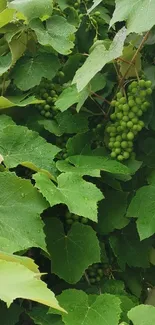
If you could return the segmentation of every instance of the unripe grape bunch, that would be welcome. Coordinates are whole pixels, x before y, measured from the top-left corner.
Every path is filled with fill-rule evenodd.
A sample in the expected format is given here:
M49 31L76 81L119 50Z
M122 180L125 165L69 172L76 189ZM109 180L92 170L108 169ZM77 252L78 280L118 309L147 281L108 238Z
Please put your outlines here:
M40 84L37 88L37 95L36 97L43 100L43 103L37 104L36 107L39 111L41 115L47 118L54 118L55 116L58 112L57 108L55 107L55 103L57 99L59 94L61 93L62 89L61 85L52 83L53 82L46 79L43 79Z
M65 135L64 135L60 137L57 137L56 141L56 145L61 148L61 151L57 154L56 158L59 160L61 160L66 159L68 155L67 152L66 144L69 138L69 136Z
M90 284L96 284L100 282L104 275L104 267L102 263L96 263L90 266L89 267L87 271L87 273L89 280Z
M88 219L77 215L69 212L68 210L65 215L65 222L67 225L71 225L75 223L75 222L79 222L83 224L87 224L88 223Z
M116 100L111 101L111 106L114 107L114 112L110 115L111 123L107 126L106 131L108 133L109 139L108 146L111 151L111 157L121 161L128 159L133 151L133 144L134 140L137 135L142 129L144 127L144 123L142 119L143 113L147 111L150 105L150 104L146 98L152 94L152 84L150 80L141 80L137 81L133 81L129 86L125 97L122 92L118 92L116 96Z

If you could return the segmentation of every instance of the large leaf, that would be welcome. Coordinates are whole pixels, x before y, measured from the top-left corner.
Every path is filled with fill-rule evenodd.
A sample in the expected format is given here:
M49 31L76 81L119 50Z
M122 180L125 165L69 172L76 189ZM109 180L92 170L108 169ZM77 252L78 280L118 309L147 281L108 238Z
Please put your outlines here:
M131 321L132 321L133 325L153 325L155 322L155 307L153 306L141 305L132 309L128 312L128 316Z
M124 42L126 37L126 29L122 28L116 35L108 51L103 44L98 44L93 50L81 68L77 70L77 71L73 80L73 83L76 83L78 91L80 92L99 71L109 62L115 59L120 56L121 56L123 49Z
M102 201L99 206L99 213L98 230L100 234L107 234L115 229L121 229L125 227L129 222L129 221L125 216L126 211L127 207L127 197L126 193L118 191L115 191L111 189L111 190L105 192L105 200Z
M114 12L113 16L111 20L110 25L111 26L117 22L127 20L127 28L128 34L134 32L138 34L140 34L151 29L154 25L155 24L154 17L155 8L155 4L154 0L143 0L139 1L135 0L130 0L130 2L125 0L116 0L116 8Z
M48 19L46 26L46 30L41 22L42 21L36 20L32 21L30 25L31 27L35 32L37 36L38 40L39 43L43 45L47 45L51 46L58 52L65 55L68 55L71 51L74 45L73 41L74 37L74 34L76 30L74 26L68 23L66 19L64 17L55 15Z
M64 324L61 319L61 317L57 315L53 315L48 313L49 308L45 306L41 305L43 306L35 307L30 311L29 310L28 314L32 320L33 320L36 325L64 325Z
M41 274L36 273L31 271L21 264L0 260L0 284L1 288L0 295L1 300L6 301L8 308L14 300L18 298L22 298L32 300L46 305L59 310L64 311L59 305L52 291L48 289L45 283L40 280Z
M75 223L67 234L67 236L64 232L63 225L57 218L51 218L46 221L45 231L47 240L47 249L51 256L52 266L52 272L62 278L67 282L72 284L76 283L80 280L88 266L92 264L100 261L100 249L98 240L94 231L90 226L83 225L79 223Z
M41 195L32 185L30 181L18 178L14 173L4 172L0 174L0 190L1 194L0 199L0 244L1 250L12 253L18 251L26 249L32 247L40 247L46 251L45 236L43 230L43 223L39 215L44 211L48 206L47 202L43 199Z
M94 184L87 182L81 178L81 176L71 173L64 173L59 176L57 180L58 182L58 186L54 186L56 185L48 178L48 176L42 173L38 173L33 176L36 182L36 186L47 200L50 203L51 207L58 204L62 203L68 206L69 211L76 214L91 219L89 220L97 221L97 202L103 198L103 194L101 192Z
M14 126L9 126L3 129L0 133L0 153L4 158L4 162L7 168L11 168L15 167L19 164L21 164L35 170L42 169L47 169L50 173L53 169L53 164L52 162L55 156L60 150L60 149L55 146L51 144L47 143L45 139L39 136L37 132L32 131L25 127L21 126L13 125Z
M119 320L121 312L120 303L121 303L120 299L112 295L106 294L101 295L94 297L88 296L85 292L72 289L64 291L60 296L57 297L60 303L68 312L68 314L62 316L63 322L67 325L92 325L96 324L101 325L105 324L112 325L118 325Z
M30 57L24 57L20 59L16 65L14 70L13 71L13 78L15 83L17 87L24 91L28 90L32 88L37 85L39 85L42 78L44 77L50 80L54 78L57 72L60 67L60 65L59 61L56 56L52 54L45 53L43 54L39 54L38 56L29 58Z
M3 10L0 14L0 28L6 25L13 20L15 12L15 10L7 8Z
M53 9L53 0L44 0L46 1L38 0L24 0L20 1L18 0L14 0L9 3L9 8L13 8L22 13L27 17L29 21L35 18L43 18L44 16L49 17L47 16L51 16Z
M32 271L36 273L39 272L39 267L33 262L35 261L30 258L25 256L23 256L17 255L0 251L0 260L3 260L13 262L19 263L23 265Z
M127 213L127 217L137 218L137 227L140 238L142 240L151 236L155 233L155 185L148 185L150 186L145 186L140 188L136 193L135 197L132 200L129 206Z
M149 267L149 257L151 246L151 242L150 240L146 240L141 242L134 226L132 224L127 227L120 232L122 233L118 236L114 234L110 237L110 244L116 257L117 257L118 263L122 269L125 269L126 264L131 267L140 267L145 268Z
M8 98L1 96L0 97L0 110L8 108L17 106L22 107L29 105L36 104L40 103L40 100L38 100L33 96L26 97L28 96L24 95L21 95L23 96L18 96L6 97Z

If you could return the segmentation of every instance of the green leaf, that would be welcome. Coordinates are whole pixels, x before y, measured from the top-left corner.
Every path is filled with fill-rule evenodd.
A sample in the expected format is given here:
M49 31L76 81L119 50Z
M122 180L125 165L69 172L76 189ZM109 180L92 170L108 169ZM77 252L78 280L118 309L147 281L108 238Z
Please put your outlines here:
M32 271L36 273L39 272L39 266L34 263L34 259L33 261L31 258L24 256L16 255L9 253L5 253L7 252L0 251L0 260L11 261L9 262L21 263L19 264L23 265Z
M137 227L140 238L142 240L149 237L153 235L155 231L155 186L153 185L148 185L150 186L146 186L142 187L137 191L135 196L132 200L129 206L127 213L127 217L132 218L137 218Z
M11 67L12 59L11 53L8 53L8 54L4 56L0 56L0 76L2 75Z
M1 0L0 7L0 13L2 11L6 8L7 4L7 0Z
M88 129L88 123L87 114L83 113L75 114L73 114L69 111L65 111L65 112L57 114L55 120L57 121L51 120L43 120L39 121L39 124L44 126L45 129L50 132L56 135L56 136L60 136L64 134L64 133L67 134L82 133L87 131Z
M90 13L103 1L101 0L93 0L93 6L92 4L91 8L89 8L87 12Z
M91 302L91 301L85 292L72 289L68 290L65 290L61 295L57 297L60 303L69 313L65 315L62 315L63 322L67 325L79 325L96 324L101 325L105 324L112 325L118 325L119 320L121 312L120 303L120 299L112 295L106 294L100 295L96 297L95 301Z
M60 64L58 59L55 55L46 53L42 53L44 54L39 54L35 57L24 57L20 59L16 65L12 76L17 87L24 91L28 90L32 88L37 85L39 85L42 78L44 77L50 80L54 78L56 74L60 67Z
M9 8L11 8L15 9L20 12L24 14L24 15L29 21L36 18L44 18L44 15L46 18L51 16L53 9L53 0L45 0L44 2L41 0L28 0L30 1L24 0L20 1L18 0L14 0L9 3Z
M0 97L0 110L8 108L17 106L22 107L26 107L24 106L40 103L40 100L38 100L33 96L29 96L28 98L26 94L21 96L6 97L8 98L1 96Z
M24 311L24 309L18 305L14 303L8 308L4 302L1 302L0 305L0 309L1 321L3 325L16 325L18 323L20 314Z
M125 287L124 283L123 282L119 280L110 279L106 281L105 280L103 286L101 282L101 289L102 293L107 293L115 295L124 295L126 294Z
M76 174L82 176L87 175L89 172L89 176L96 177L100 177L100 171L96 169L94 169L88 172L87 167L76 167L68 163L66 162L68 161L61 160L56 163L56 167L57 167L59 171L63 172L67 172L68 174L68 172Z
M33 320L36 325L62 325L64 324L61 319L61 317L57 315L53 315L48 313L49 308L45 306L41 305L43 306L35 307L30 311L29 310L28 314L32 320Z
M111 232L115 229L121 229L125 227L129 222L129 221L125 216L126 211L127 207L127 197L126 193L118 191L115 191L111 189L105 192L104 191L105 198L106 199L102 201L99 206L99 213L98 228L98 232L103 235Z
M55 156L60 150L59 148L54 145L47 143L45 139L39 136L37 132L29 130L28 128L22 126L12 125L3 129L0 133L0 153L4 158L4 163L7 168L13 168L20 164L28 167L34 170L45 169L52 173L54 166L53 160Z
M142 68L141 63L141 55L139 52L136 56L136 58L133 66L131 66L131 67L127 74L126 73L129 67L129 63L124 62L126 61L130 63L136 52L136 49L134 49L133 44L132 46L131 44L125 47L124 46L123 55L121 57L122 61L120 61L120 71L123 77L125 74L125 78L128 79L131 77L136 77L137 72L140 72Z
M10 116L9 116L2 114L4 115L0 115L0 131L1 131L6 127L10 125L11 127L11 125L15 125L15 123Z
M102 200L103 196L99 189L93 184L85 181L78 175L71 173L64 173L57 177L58 184L57 188L54 184L48 177L48 176L42 173L36 173L33 177L36 182L36 186L47 200L50 203L51 207L57 204L63 203L67 205L70 212L90 219L96 222L97 220L97 202Z
M68 283L73 284L78 282L82 277L85 271L88 267L90 265L97 262L100 262L100 249L98 240L95 231L89 226L78 223L73 224L70 230L66 235L64 231L62 223L56 218L51 218L46 220L45 233L46 233L47 247L49 253L50 253L52 264L52 272L57 275Z
M80 103L80 105L78 107L78 111L79 111L81 107L84 103L87 98L88 98L89 94L89 90L87 88L83 89L79 94L78 92L75 85L73 85L63 90L63 91L58 98L55 104L56 108L63 112L73 105L73 104L81 102Z
M125 39L126 37L126 29L122 28L116 35L109 49L110 50L106 50L105 46L102 44L97 45L86 60L82 67L78 69L72 82L77 84L78 93L79 92L84 89L84 88L97 73L98 72L109 62L115 59L120 56L121 56Z
M136 1L138 0L130 0L132 1L128 2L125 0L116 0L116 8L114 12L113 16L111 20L110 25L111 26L117 22L126 20L127 22L127 30L128 34L135 32L135 33L140 34L149 30L153 27L155 23L154 20L155 4L154 0L149 0L149 4L147 0Z
M133 325L153 325L155 322L155 308L154 306L140 305L141 306L137 306L129 311L128 314L129 319L132 321Z
M1 250L5 251L10 253L26 249L32 247L39 247L46 251L45 238L43 231L43 223L39 215L45 210L48 206L47 202L43 199L41 195L32 185L30 181L19 178L13 173L5 172L0 172L0 189L1 193L0 200L0 244Z
M70 54L72 49L74 45L73 41L74 37L74 34L76 30L74 26L68 23L66 19L64 17L55 15L48 19L46 25L46 30L40 20L35 20L31 22L30 26L35 32L39 43L46 46L52 46L54 50L55 50L59 53L66 55Z
M49 290L44 282L40 280L41 274L33 272L21 264L0 260L0 283L1 289L0 296L1 300L6 301L8 308L15 299L20 298L36 301L61 311L65 311L59 305L52 291ZM9 275L11 270L11 276Z
M0 28L1 28L6 25L10 22L13 21L14 16L15 14L15 10L7 8L5 9L1 12L0 13Z
M135 228L131 223L129 226L122 230L119 236L115 235L115 234L110 237L110 244L113 251L116 257L117 257L118 263L123 270L124 270L127 263L129 266L146 268L149 267L149 256L151 245L151 244L150 240L146 240L141 242Z

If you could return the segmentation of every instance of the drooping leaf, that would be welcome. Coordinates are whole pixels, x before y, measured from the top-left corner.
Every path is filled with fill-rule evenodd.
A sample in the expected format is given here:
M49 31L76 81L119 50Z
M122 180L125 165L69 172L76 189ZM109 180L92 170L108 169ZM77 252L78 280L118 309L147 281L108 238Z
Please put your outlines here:
M6 301L8 308L12 302L17 298L22 298L32 300L43 304L61 311L64 311L64 309L60 307L52 291L49 290L44 282L40 280L41 274L33 272L22 265L17 263L0 260L0 283L1 289L0 296L1 300ZM11 277L10 274L10 269L11 271Z
M98 230L100 234L107 234L115 229L121 229L125 227L129 222L129 221L125 216L126 211L127 207L127 197L126 193L118 191L110 190L105 192L104 191L105 198L106 199L102 201L99 206L99 213Z
M81 176L71 173L63 173L57 178L58 186L55 186L53 182L48 178L48 176L42 173L36 173L33 177L36 182L36 186L47 200L50 203L51 207L57 204L63 203L67 205L70 212L90 219L96 222L97 220L97 202L103 198L103 194L101 192L94 184L84 181Z
M19 264L23 265L32 271L36 273L39 272L39 267L33 262L35 261L30 258L25 256L21 256L8 253L1 251L0 252L0 260L11 261L9 262L21 263Z
M17 96L7 97L0 96L0 110L12 107L18 106L20 107L24 107L28 105L31 105L40 103L40 100L38 100L34 97L36 96L31 96L27 97L27 95L23 95L21 96Z
M129 206L127 213L127 217L133 218L137 218L137 227L140 238L142 240L149 237L153 235L155 231L155 184L147 186L142 187L137 191L135 196L132 200Z
M12 59L11 53L9 53L4 56L0 56L0 76L2 75L11 67Z
M0 28L1 28L6 25L13 20L15 14L15 10L7 8L5 9L1 12L0 13Z
M78 93L79 92L80 92L101 69L109 62L120 56L121 56L125 39L126 37L126 29L122 28L116 35L109 49L110 50L106 50L105 46L102 44L97 45L86 60L82 67L78 69L72 82L77 84Z
M0 302L0 309L1 321L3 325L16 325L18 323L20 314L25 310L20 306L14 303L8 308L4 302Z
M154 0L149 0L149 4L147 0L136 1L138 0L131 0L129 3L125 0L116 0L116 8L114 12L113 16L111 20L110 25L111 26L117 22L120 21L127 21L127 28L128 34L131 33L136 32L134 33L140 34L149 30L155 25L154 18L155 4Z
M45 230L47 242L47 249L51 256L52 266L52 272L54 273L67 282L72 284L78 282L83 276L84 272L88 267L90 265L97 262L100 262L100 249L98 240L95 231L89 226L84 225L79 223L75 223L67 234L67 236L64 232L63 225L58 219L54 218L49 218L46 222Z
M28 0L30 1L24 0L20 1L18 0L14 0L9 3L9 8L11 8L15 9L20 12L24 14L24 15L29 21L36 18L42 18L51 16L53 9L53 0L45 0L44 2L41 0Z
M128 314L129 319L132 321L133 325L142 325L140 324L147 325L153 325L155 322L155 308L154 306L140 305L139 305L129 311Z
M11 42L9 42L9 46L12 57L12 59L11 66L12 66L19 60L26 50L27 48L27 40L28 42L27 34L23 32L23 33L17 37L12 38ZM24 73L24 80L27 74ZM28 71L29 70L25 71L28 72ZM30 82L30 79L29 80Z
M16 65L14 70L13 71L13 78L15 83L17 87L24 91L28 90L32 88L37 85L39 85L42 78L44 77L50 80L54 78L57 72L60 67L60 65L59 61L55 55L46 53L42 53L44 54L39 54L38 56L29 58L30 57L24 57L20 59ZM23 77L24 74L24 79Z
M33 320L36 325L62 325L64 324L61 319L61 317L57 315L53 315L48 313L49 308L45 306L41 305L43 306L35 307L30 311L29 310L28 314L32 320Z
M16 125L12 125L3 129L0 133L0 153L4 158L4 163L7 168L13 168L20 164L28 167L34 170L45 169L52 173L54 167L53 160L55 156L60 150L59 148L51 144L47 143L45 139L39 136L37 132L32 131L25 127Z
M91 301L91 296L87 296L85 292L72 289L68 290L65 290L61 295L57 297L60 303L69 313L65 315L62 315L63 322L67 325L81 325L94 324L103 325L103 323L110 325L118 325L119 320L121 312L120 303L120 299L112 295L106 294L101 295L94 297Z
M151 242L150 240L146 240L141 242L134 226L132 224L125 228L124 228L118 236L114 234L110 236L110 244L113 251L116 257L117 257L118 263L123 270L125 269L126 264L131 267L140 267L145 268L149 267L149 255L151 247Z
M0 199L0 244L1 250L10 253L26 249L32 247L40 247L44 250L46 250L45 240L45 236L43 232L43 223L39 215L48 207L47 203L32 185L30 181L19 178L13 173L5 172L0 172L0 190L1 194Z
M66 19L64 17L60 16L53 15L50 19L47 20L46 28L46 30L41 22L42 21L36 20L32 21L30 25L31 27L35 32L39 43L46 46L47 45L52 46L57 52L62 54L64 55L68 55L71 51L74 45L73 41L74 39L74 34L76 30L74 26L68 23Z

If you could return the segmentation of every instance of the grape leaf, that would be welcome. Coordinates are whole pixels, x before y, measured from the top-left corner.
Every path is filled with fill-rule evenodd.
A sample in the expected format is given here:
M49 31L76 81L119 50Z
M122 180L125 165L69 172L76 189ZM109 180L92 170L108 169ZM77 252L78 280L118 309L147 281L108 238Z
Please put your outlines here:
M53 160L55 156L60 150L59 148L51 144L47 143L45 139L39 136L37 132L29 130L28 128L22 126L12 125L3 129L0 133L0 153L4 158L4 162L7 168L11 168L15 167L20 164L26 166L35 170L42 169L46 169L50 172L52 172L54 167L53 166Z
M82 91L78 93L78 92L75 85L73 85L63 90L63 91L60 95L55 103L56 108L63 112L73 105L73 104L81 102L80 103L80 105L78 107L78 111L79 111L81 107L84 103L87 98L88 98L89 94L89 89L86 88L82 90Z
M110 46L109 50L106 50L105 46L102 44L98 44L90 54L81 68L78 69L73 80L73 83L76 83L78 91L79 92L83 90L84 88L97 73L98 72L109 62L120 56L122 53L124 43L126 36L126 29L122 28L116 35L113 41Z
M22 265L17 263L0 260L0 285L1 287L0 298L7 303L8 308L12 302L17 298L29 299L46 305L64 312L64 309L60 307L52 291L49 290L44 282L39 279L42 274L33 272ZM11 270L11 276L9 275Z
M101 0L93 0L93 5L89 8L87 12L90 13L103 1Z
M135 33L140 34L149 30L153 27L155 23L154 20L155 4L154 0L143 0L139 1L135 0L130 0L132 1L128 2L125 0L116 0L116 7L113 16L111 20L110 25L111 26L117 22L127 20L127 30L128 34L135 32Z
M7 172L0 172L0 189L1 193L0 200L0 244L1 250L5 251L10 253L26 249L32 247L40 247L44 250L46 250L45 240L45 236L43 230L43 223L39 216L48 206L47 202L43 199L41 195L32 185L30 181L18 178L15 174Z
M56 136L60 136L64 134L65 132L66 134L81 133L86 132L88 129L88 123L87 114L83 113L76 114L72 114L70 111L66 111L62 113L58 113L55 118L56 121L50 120L43 120L39 121L39 124L44 126L45 129L50 132L56 135Z
M116 257L117 257L118 263L123 270L125 269L126 264L127 264L132 267L140 267L145 268L149 267L149 255L151 247L151 242L150 240L146 240L141 242L134 226L135 225L129 224L129 226L123 229L119 235L119 236L115 235L115 234L110 237L110 244L113 251Z
M129 222L129 221L125 216L126 211L127 207L127 196L125 192L115 191L111 189L109 190L104 192L105 198L105 200L101 201L100 205L99 206L98 229L99 233L103 235L113 231L115 229L121 229L125 227Z
M0 76L2 75L11 67L12 59L11 53L9 53L4 56L0 56Z
M88 171L87 167L78 167L78 168L68 163L66 162L68 161L61 160L56 163L56 167L57 167L59 171L64 172L69 172L74 173L81 176L87 175L89 172L89 176L96 177L100 177L100 171L97 169L93 169Z
M132 46L131 44L125 47L124 48L122 57L121 55L122 62L121 60L119 64L120 66L120 71L123 77L125 74L125 78L127 79L131 77L136 77L136 73L141 71L142 67L141 66L141 55L139 52L136 56L136 58L133 66L131 66L131 67L127 74L126 73L129 67L129 64L134 56L136 52L136 49L134 49L133 44ZM125 62L126 60L127 62L127 63Z
M0 302L0 309L1 321L3 325L16 325L18 323L20 314L25 310L20 306L14 303L8 308L4 302Z
M13 66L18 60L23 55L27 48L27 33L23 32L24 33L20 33L22 34L17 36L19 37L16 37L12 38L11 42L9 42L9 46L12 57L12 60L11 65ZM24 76L26 76L25 73ZM27 70L26 72L28 72Z
M4 10L6 8L7 4L6 0L1 0L0 5L0 12Z
M19 263L23 265L32 271L36 273L39 272L39 267L33 262L35 261L30 258L24 256L20 256L4 252L0 251L0 260L3 260L13 262Z
M6 97L0 96L0 110L8 108L17 106L22 107L29 105L36 104L40 103L41 101L36 99L34 96L31 96L27 97L26 93L25 95L19 96Z
M51 256L52 266L52 272L54 273L67 282L71 284L76 283L81 279L85 271L88 267L90 265L97 262L100 262L100 249L98 240L95 231L89 226L78 223L73 224L70 230L66 235L64 231L62 223L56 218L51 218L46 220L45 233L46 233L47 249Z
M155 322L155 308L154 306L140 305L139 305L129 311L128 314L129 319L132 321L133 325L153 325Z
M106 294L100 295L95 298L97 299L90 300L91 296L87 296L85 292L72 289L66 290L59 296L57 298L60 303L68 312L68 314L62 316L63 322L64 320L65 325L79 325L96 324L101 325L105 324L112 325L118 325L119 320L121 312L120 303L120 299L112 295Z
M10 22L13 21L14 16L15 12L15 10L7 8L5 9L1 12L0 13L0 28L1 28L6 25Z
M53 182L48 178L48 176L42 173L36 173L33 177L36 182L36 186L47 200L50 203L51 207L57 204L63 203L67 205L70 212L90 219L96 222L97 220L97 202L103 199L103 195L99 189L93 184L85 181L78 175L71 173L64 173L57 177L58 185L59 186L55 186Z
M132 200L129 206L127 213L127 217L131 218L137 218L137 227L140 238L142 240L149 237L153 235L155 231L155 185L148 185L150 186L146 186L142 187L137 191L135 196Z
M41 53L34 57L28 58L30 57L24 57L20 59L16 65L12 76L17 87L24 91L28 90L34 87L35 86L40 84L42 78L44 77L50 80L54 78L57 72L60 67L60 64L58 58L53 54L45 53ZM24 79L23 77L24 74Z
M40 20L35 20L31 22L30 27L35 31L38 41L41 45L45 45L52 46L57 52L62 54L64 55L68 55L71 51L74 45L73 41L74 37L74 34L76 30L74 26L68 23L66 19L64 17L60 16L53 15L49 20L48 18L46 25L46 30Z
M1 115L0 116L0 131L1 131L6 127L10 125L11 127L11 125L15 125L15 124L11 117L3 114Z
M30 311L29 310L28 314L32 320L33 320L36 325L62 325L64 324L61 319L61 317L57 315L53 315L48 313L49 308L45 306L41 305L43 306L35 307Z
M43 2L42 0L28 0L30 1L24 0L21 1L17 0L13 0L8 6L10 7L8 8L13 8L20 12L24 14L24 15L29 21L36 18L44 18L44 15L47 19L47 17L51 16L53 9L53 0L47 0Z

